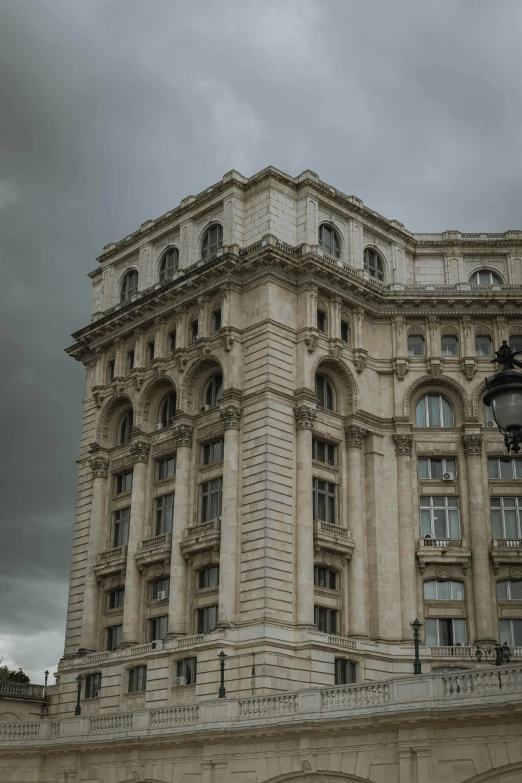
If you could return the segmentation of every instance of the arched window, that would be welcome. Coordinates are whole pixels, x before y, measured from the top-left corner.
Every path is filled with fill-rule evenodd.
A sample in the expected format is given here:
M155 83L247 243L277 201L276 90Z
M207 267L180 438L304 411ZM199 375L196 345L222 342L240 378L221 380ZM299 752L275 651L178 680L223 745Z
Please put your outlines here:
M486 356L493 356L493 349L492 340L489 335L476 335L475 340L475 351L477 357Z
M416 409L416 427L454 427L454 420L453 411L449 402L441 394L426 394L418 403Z
M137 292L138 280L138 274L136 270L130 270L125 276L123 280L121 285L120 296L120 302L125 302L130 300L133 295Z
M341 252L341 246L338 233L335 229L327 224L322 224L319 228L319 246L328 254L336 258L340 258Z
M165 253L161 262L160 267L159 281L162 283L170 279L174 273L178 270L179 253L176 247L169 247Z
M202 243L202 253L201 251L202 258L208 258L215 254L222 245L223 241L223 230L221 225L216 223L209 226L204 235Z
M222 374L216 374L212 376L207 385L205 395L205 404L202 410L206 410L217 407L221 399L223 387L223 378Z
M441 338L441 356L458 356L459 352L459 348L458 341L457 337L452 335L446 335Z
M379 255L375 249L371 248L366 248L364 252L364 269L373 277L381 281L384 281L384 265Z
M177 399L176 392L170 392L164 399L161 406L161 415L160 420L164 427L167 427L171 422L176 412L176 401Z
M133 423L133 413L132 409L128 409L124 414L120 422L119 433L119 443L121 444L129 442L131 439Z
M408 356L425 356L425 341L423 335L410 335L408 338Z
M332 411L334 410L335 396L333 386L329 379L325 376L317 373L315 379L316 395L319 406L328 410Z
M487 270L479 270L473 274L469 279L470 284L475 285L485 286L492 285L501 285L501 281L497 274L491 271Z

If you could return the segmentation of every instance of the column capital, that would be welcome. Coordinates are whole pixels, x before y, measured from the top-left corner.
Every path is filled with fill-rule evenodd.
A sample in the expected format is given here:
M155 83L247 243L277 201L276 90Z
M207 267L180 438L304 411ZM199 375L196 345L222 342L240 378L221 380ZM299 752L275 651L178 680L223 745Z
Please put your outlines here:
M363 447L364 441L369 431L357 425L353 424L344 427L346 445L353 448L353 447L361 449Z
M189 425L185 424L179 424L173 428L172 433L175 443L176 447L185 446L192 446L193 427Z
M397 456L402 455L411 455L412 451L413 443L413 435L409 434L393 434L393 439Z
M130 450L133 462L135 463L140 462L146 462L148 458L148 454L150 449L150 445L144 441L137 441L131 445Z
M92 472L93 478L107 478L108 472L109 461L106 457L98 456L91 459L90 465Z
M296 423L298 429L313 429L313 423L317 416L316 411L312 408L305 405L301 405L295 409L295 413Z
M473 455L481 455L482 451L483 440L483 436L478 434L463 434L462 437L463 446L466 456Z
M223 423L225 430L230 429L239 429L240 423L241 414L241 410L235 406L229 405L220 411L220 419Z

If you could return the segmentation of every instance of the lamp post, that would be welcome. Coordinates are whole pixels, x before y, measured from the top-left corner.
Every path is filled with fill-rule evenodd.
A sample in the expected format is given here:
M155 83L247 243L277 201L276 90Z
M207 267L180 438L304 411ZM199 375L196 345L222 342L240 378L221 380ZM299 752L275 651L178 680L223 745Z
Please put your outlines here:
M46 694L46 692L47 684L49 675L49 671L47 670L45 670L44 675L44 698Z
M83 675L79 674L76 679L77 685L77 695L75 711L75 716L81 716L81 705L80 701L81 695L81 688L83 680Z
M492 647L482 647L477 644L475 654L476 657L479 664L482 660L483 655L488 663L493 663L498 666L509 663L511 658L511 651L507 641L502 645L499 643Z
M423 624L416 618L414 622L409 623L413 630L414 644L415 654L413 670L414 675L421 674L421 663L419 653L419 644L420 630Z
M507 341L503 341L501 347L496 353L496 358L491 362L501 364L501 369L486 379L487 393L484 397L484 403L491 407L496 424L503 435L507 452L513 451L515 454L519 452L522 444L522 373L515 369L515 365L522 368L522 363L515 358L521 351L512 352Z
M222 650L218 656L220 663L220 685L218 694L218 698L225 698L226 693L225 688L224 678L225 666L225 661L227 657L223 650Z

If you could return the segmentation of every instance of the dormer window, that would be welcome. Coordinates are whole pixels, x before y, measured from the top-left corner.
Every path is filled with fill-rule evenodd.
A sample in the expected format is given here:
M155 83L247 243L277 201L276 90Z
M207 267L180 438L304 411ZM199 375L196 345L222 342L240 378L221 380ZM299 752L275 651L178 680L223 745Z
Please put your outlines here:
M178 269L179 259L179 253L177 248L172 247L167 249L160 264L160 270L159 279L160 283L167 282Z
M122 282L120 292L120 301L121 303L129 301L132 297L137 291L138 281L138 274L136 270L130 270L125 276Z
M215 254L220 247L221 249L223 242L223 230L220 224L215 223L209 226L204 235L202 243L201 255L203 259L209 258Z

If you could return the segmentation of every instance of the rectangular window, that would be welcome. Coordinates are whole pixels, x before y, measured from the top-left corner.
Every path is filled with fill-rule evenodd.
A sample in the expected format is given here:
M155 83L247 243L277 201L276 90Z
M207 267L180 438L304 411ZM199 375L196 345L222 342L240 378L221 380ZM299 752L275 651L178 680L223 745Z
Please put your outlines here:
M134 369L135 359L135 353L134 349L127 352L127 359L126 363L128 372L132 371Z
M475 338L475 348L476 356L490 356L493 354L492 347L492 341L490 337L486 335L477 335Z
M170 577L159 579L152 583L151 588L151 596L153 600L160 600L161 594L165 594L165 598L169 596L170 588Z
M170 493L157 498L156 499L156 535L163 535L163 534L172 532L173 511L174 501L174 493Z
M107 372L109 381L113 380L115 376L115 360L112 360L108 362L107 368Z
M101 689L101 673L97 672L86 675L85 682L85 699L87 699L99 697Z
M222 320L221 315L221 309L216 309L218 310L213 311L211 317L211 332L215 332L222 328L221 327Z
M437 539L460 539L460 527L458 503L458 497L438 496L432 496L430 497L421 497L420 504L421 537L427 536Z
M418 458L418 473L419 479L436 479L441 480L448 476L454 479L457 474L457 470L456 459L452 458Z
M172 330L169 334L169 339L170 351L173 352L176 348L176 330Z
M325 332L327 331L326 327L327 321L326 313L323 311L318 309L317 312L317 327L319 331Z
M521 539L521 524L520 520L522 505L522 497L491 497L491 510L493 538L498 539Z
M332 444L315 439L312 439L312 455L313 459L329 465L335 465L335 453L336 447Z
M163 640L167 633L168 627L168 615L153 618L149 621L150 635L150 641Z
M488 474L490 479L522 479L522 459L488 458Z
M117 649L121 643L122 639L122 631L123 627L121 624L107 627L107 637L106 648L109 652Z
M334 663L335 671L335 685L344 685L356 683L356 663L353 662L346 659L336 658Z
M155 356L155 345L154 341L151 341L147 343L147 360L148 362L152 362L154 360Z
M115 512L114 517L114 528L113 547L127 546L128 542L130 514L130 507L126 507Z
M497 596L498 600L522 600L522 580L506 580L497 582Z
M124 588L120 588L109 592L108 601L108 605L109 609L118 609L123 607L124 603L124 598L125 592Z
M189 343L192 343L196 341L198 337L198 320L193 320L189 325Z
M336 488L334 484L326 482L313 477L313 508L314 520L319 520L334 525L337 523L336 514Z
M350 334L349 325L346 321L341 321L341 340L347 343L351 342L350 341Z
M197 610L197 634L206 634L216 629L218 616L218 605L214 605L206 607Z
M222 477L203 483L201 486L202 497L201 510L201 524L205 523L221 517L222 509Z
M317 629L322 632L332 634L338 634L338 611L327 607L315 605L314 608L314 623Z
M117 495L129 492L132 490L132 484L133 470L116 475L115 478L115 494Z
M408 356L425 356L425 344L424 337L420 335L410 335L408 338Z
M518 647L522 646L522 619L501 619L499 623L500 629L500 644L507 642L510 647Z
M426 639L426 645L431 647L442 646L454 646L467 645L466 628L466 623L464 619L455 619L440 618L436 619L425 619Z
M146 690L147 668L146 666L138 666L129 670L129 684L128 691L129 693L142 692Z
M443 336L441 340L441 356L458 356L458 339L454 336Z
M198 573L198 588L203 589L218 586L219 582L219 569L217 565L201 569Z
M223 438L218 439L203 445L203 464L211 464L222 460L224 451L224 442Z
M325 567L315 566L314 569L314 582L315 586L329 589L336 590L337 586L337 576L336 572Z
M464 600L464 590L463 583L461 582L450 580L445 580L435 581L434 580L424 582L424 596L425 600Z
M158 470L158 479L161 480L169 478L174 477L176 473L176 459L175 454L171 456L167 457L157 460Z
M514 334L509 337L509 346L513 352L522 351L522 334Z
M177 677L184 677L188 686L196 683L197 667L197 657L190 657L177 662Z

